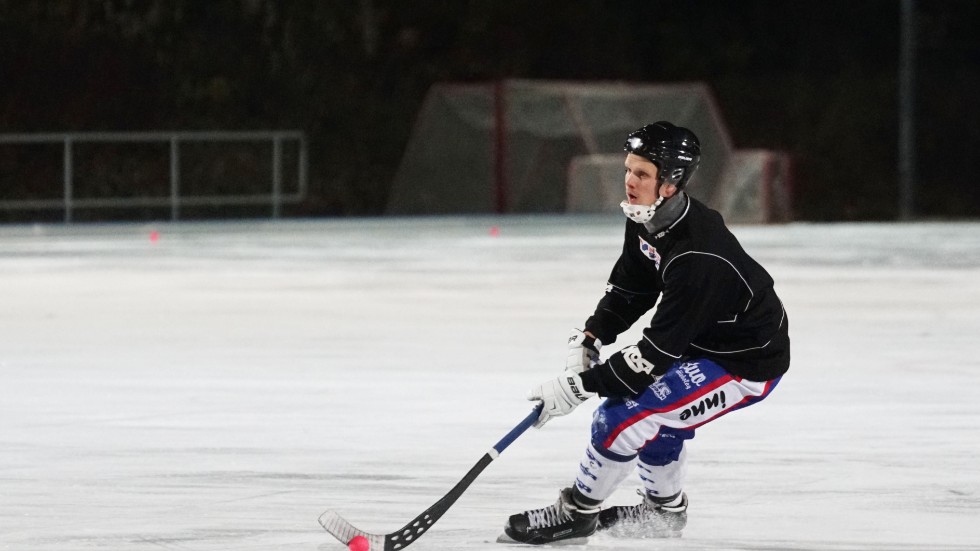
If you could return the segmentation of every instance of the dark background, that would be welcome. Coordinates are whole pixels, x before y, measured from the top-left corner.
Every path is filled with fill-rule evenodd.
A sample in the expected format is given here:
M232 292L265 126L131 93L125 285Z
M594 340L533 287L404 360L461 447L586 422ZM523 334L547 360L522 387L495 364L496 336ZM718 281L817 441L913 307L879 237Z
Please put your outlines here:
M395 170L424 95L433 82L526 78L654 82L705 81L712 87L737 147L784 149L793 155L796 217L805 220L884 220L898 217L898 79L901 10L897 0L766 1L762 0L613 1L397 0L225 0L0 1L0 132L198 129L301 129L310 139L310 198L284 213L301 216L381 214ZM980 216L977 182L980 123L980 2L973 0L918 0L916 101L917 171L915 209L918 218L960 218ZM5 198L30 197L41 178L58 180L60 157L25 169L9 156L0 158L0 178Z

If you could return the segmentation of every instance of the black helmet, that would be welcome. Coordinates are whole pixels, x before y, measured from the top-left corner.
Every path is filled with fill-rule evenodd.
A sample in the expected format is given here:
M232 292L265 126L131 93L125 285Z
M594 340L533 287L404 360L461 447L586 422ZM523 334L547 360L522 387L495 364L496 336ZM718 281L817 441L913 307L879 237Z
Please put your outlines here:
M658 178L661 183L670 183L683 189L700 162L700 143L695 134L686 128L676 126L667 121L659 121L647 125L629 134L624 146L624 151L646 158L658 167Z

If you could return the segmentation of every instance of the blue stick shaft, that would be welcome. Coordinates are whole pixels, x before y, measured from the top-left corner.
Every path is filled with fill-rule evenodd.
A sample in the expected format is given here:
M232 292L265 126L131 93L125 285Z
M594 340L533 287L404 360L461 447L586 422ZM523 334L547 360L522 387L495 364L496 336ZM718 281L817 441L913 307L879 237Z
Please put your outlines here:
M544 404L538 404L531 413L498 442L493 447L498 454L502 452L522 434L533 425L540 415Z

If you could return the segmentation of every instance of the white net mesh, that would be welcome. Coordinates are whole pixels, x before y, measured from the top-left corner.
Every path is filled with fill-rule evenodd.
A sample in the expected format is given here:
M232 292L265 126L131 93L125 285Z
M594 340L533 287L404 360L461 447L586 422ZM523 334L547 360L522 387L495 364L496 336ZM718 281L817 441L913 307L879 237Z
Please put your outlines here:
M621 83L594 84L521 80L492 84L457 85L442 84L432 87L420 112L411 138L394 179L388 205L389 214L487 213L496 212L600 212L616 209L622 198L623 141L629 132L652 121L667 120L696 132L702 144L702 163L689 184L690 193L715 206L725 195L730 163L735 155L708 88L702 84L640 85Z

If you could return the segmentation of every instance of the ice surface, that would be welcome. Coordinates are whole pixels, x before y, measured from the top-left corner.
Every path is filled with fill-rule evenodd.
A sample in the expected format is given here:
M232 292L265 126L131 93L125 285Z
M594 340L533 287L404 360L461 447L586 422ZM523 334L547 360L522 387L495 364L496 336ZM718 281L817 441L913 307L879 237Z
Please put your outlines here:
M622 218L557 216L339 220L256 223L0 227L0 550L343 550L315 521L325 509L335 509L364 531L394 531L439 498L532 407L524 398L526 388L560 372L567 334L590 314L621 245ZM681 540L647 541L595 537L583 548L588 550L979 549L980 537L980 223L737 226L742 245L772 272L789 315L794 358L790 373L767 401L701 428L691 443L689 469L690 523ZM591 404L524 435L487 469L446 516L410 549L502 549L494 541L509 513L549 504L572 479L588 435ZM630 479L610 501L632 502L637 482ZM636 341L635 329L608 350Z

